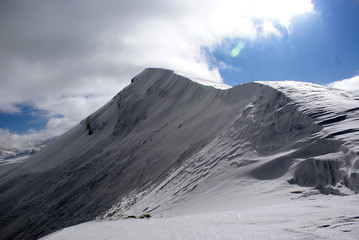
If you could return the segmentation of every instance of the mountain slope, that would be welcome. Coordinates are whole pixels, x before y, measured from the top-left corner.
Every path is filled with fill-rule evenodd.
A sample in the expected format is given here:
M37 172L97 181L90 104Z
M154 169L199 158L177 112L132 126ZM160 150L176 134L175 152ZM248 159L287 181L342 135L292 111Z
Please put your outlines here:
M221 90L195 83L168 70L158 69L147 69L131 80L131 84L100 109L16 168L8 170L0 177L0 239L34 239L65 227L91 220L105 213L104 218L119 217L130 213L135 214L150 213L155 216L167 215L172 216L195 211L191 206L198 204L198 211L225 208L235 202L229 201L223 205L223 198L216 198L222 194L232 197L231 192L240 190L238 197L245 193L252 193L251 189L258 184L268 185L268 190L280 194L291 186L286 182L318 188L321 192L339 194L344 185L358 192L358 178L355 171L358 156L352 147L357 139L337 138L342 134L322 135L329 125L340 121L326 119L321 125L316 117L306 112L282 89L258 83L243 84L227 90ZM270 197L263 191L254 196L252 200ZM350 119L357 119L357 110L353 108ZM274 178L280 187L270 185ZM301 106L307 106L304 101Z

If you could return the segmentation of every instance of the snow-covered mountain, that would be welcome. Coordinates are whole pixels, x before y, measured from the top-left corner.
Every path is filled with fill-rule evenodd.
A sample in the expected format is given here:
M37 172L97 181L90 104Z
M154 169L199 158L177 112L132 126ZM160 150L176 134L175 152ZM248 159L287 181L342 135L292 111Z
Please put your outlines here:
M105 239L137 239L144 235L151 239L195 239L288 238L292 237L307 238L333 237L355 239L359 231L358 195L353 193L359 191L358 139L359 99L348 92L307 83L291 82L263 82L242 84L225 90L199 84L169 70L157 69L147 69L132 79L132 83L103 107L20 165L4 171L0 178L0 239L34 239L63 228L95 219L100 222L90 222L63 230L47 237L49 239ZM149 214L153 217L148 221L141 219L122 219L131 216L139 216Z
M51 138L49 139L36 141L32 141L31 143L24 147L6 147L0 146L0 166L4 164L10 164L20 162L28 158L34 154L42 148L48 143L52 141L55 138Z

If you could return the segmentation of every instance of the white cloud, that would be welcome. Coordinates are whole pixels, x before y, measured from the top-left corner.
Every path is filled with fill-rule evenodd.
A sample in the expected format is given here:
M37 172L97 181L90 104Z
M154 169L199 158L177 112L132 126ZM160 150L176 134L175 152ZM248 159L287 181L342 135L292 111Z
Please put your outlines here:
M281 35L280 31L276 28L273 22L268 20L265 20L262 25L262 35L265 37L269 37L267 36L274 35L281 36Z
M1 103L0 104L0 109L2 112L11 113L9 114L19 113L20 111L20 109L12 104L10 101L10 103L8 102L3 102Z
M358 75L351 78L338 81L336 81L328 85L332 87L341 89L355 92L359 92L359 75Z
M36 146L39 142L53 138L57 136L62 133L64 129L54 130L55 129L38 131L29 130L27 133L23 134L10 133L7 129L1 129L0 127L0 149L5 149L14 148L21 149L30 148Z
M105 103L114 95L129 83L130 79L146 67L161 67L189 73L196 76L220 82L222 81L218 68L213 68L200 50L204 47L212 49L227 39L245 39L249 40L264 36L279 35L280 30L275 27L279 25L289 28L292 17L296 14L314 11L310 0L235 0L197 0L169 1L165 0L147 1L117 0L62 1L42 0L26 1L14 0L0 2L0 64L2 68L0 75L1 82L0 93L1 98L0 111L12 113L17 112L16 103L31 103L36 108L49 111L50 119L46 131L54 130L61 125L63 129L70 127ZM57 118L55 114L61 114L64 118Z

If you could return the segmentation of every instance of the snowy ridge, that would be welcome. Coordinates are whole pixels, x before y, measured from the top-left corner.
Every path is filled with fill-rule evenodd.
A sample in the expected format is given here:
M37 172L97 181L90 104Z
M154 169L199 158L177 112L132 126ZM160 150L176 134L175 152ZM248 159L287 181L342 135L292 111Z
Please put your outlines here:
M23 161L24 160L28 158L32 155L37 151L41 149L39 148L34 148L18 149L14 148L10 149L4 148L5 149L0 149L0 164L10 164Z
M200 150L179 168L169 174L168 178L155 188L127 197L123 201L133 203L125 206L122 201L112 208L101 218L116 219L123 216L141 214L144 209L151 212L161 212L162 216L173 215L174 208L180 208L174 215L182 214L187 211L193 213L199 209L186 210L182 205L193 205L197 202L204 204L206 198L212 195L213 188L206 192L196 192L197 197L202 194L204 199L194 201L190 203L186 202L189 197L196 188L204 189L206 187L197 187L204 183L208 185L208 181L217 182L220 175L221 188L215 190L215 194L226 194L226 192L235 192L238 185L232 186L234 181L227 181L235 175L251 173L261 179L272 179L262 173L261 168L277 159L296 158L296 162L302 162L305 167L308 163L313 163L308 154L304 154L305 158L301 157L300 151L314 151L307 148L299 150L293 149L286 152L263 157L252 151L249 155L248 144L245 140L234 141L233 136L236 130L232 129L222 133L210 144ZM328 191L334 193L338 190L347 194L352 192L341 185L346 181L355 181L356 174L355 163L357 159L353 142L353 136L347 137L343 136L338 140L345 140L343 146L338 142L327 141L328 138L341 135L336 132L340 121L333 121L343 112L350 112L357 104L356 99L351 99L351 94L331 88L332 95L328 94L327 88L307 83L289 82L265 82L264 84L279 90L295 102L284 103L282 108L293 106L297 107L307 115L314 118L314 123L324 127L310 137L313 141L311 145L318 144L313 153L314 167L318 168L318 174L329 174L329 178L336 177L341 178L340 173L329 173L324 170L328 167L332 168L339 158L344 160L341 170L348 173L342 183L337 179L332 182L325 180L324 184L338 185L339 189L332 191L330 187ZM345 129L357 121L357 117L354 113L353 116L348 117L341 127ZM240 185L241 192L237 196L232 194L230 198L238 198L245 199L245 186ZM255 195L265 195L262 191L257 190L250 193L252 201ZM246 106L246 110L251 109L253 114L256 104L251 103ZM315 98L323 100L317 105L310 105ZM272 178L284 177L290 178L290 172ZM228 154L228 145L237 146ZM298 184L307 185L306 180L297 180ZM274 165L269 168L263 168L267 171L275 171ZM246 186L250 181L252 188L255 183L250 180L244 181ZM215 203L217 211L223 199ZM233 166L241 167L240 171L233 170ZM229 166L223 163L223 159L229 160ZM346 103L345 107L335 101L339 101ZM171 198L176 200L175 206L171 202ZM316 163L324 163L324 169L320 169L322 165ZM350 147L350 151L343 149L343 147ZM187 203L178 203L178 199L182 201ZM302 174L298 171L298 177ZM255 116L251 115L252 121ZM211 207L206 205L207 210ZM295 169L295 166L288 169ZM265 185L262 181L261 185Z
M359 152L359 97L354 93L339 89L328 87L306 82L284 81L278 82L258 82L270 86L284 93L296 103L299 109L316 120L315 122L323 127L323 137L333 137L345 141L348 146L354 151Z
M283 81L279 82L259 82L261 83L275 88L284 93L293 100L301 111L315 119L315 123L324 127L320 133L322 138L333 138L343 141L345 146L349 149L351 153L347 155L346 160L347 164L344 167L346 172L353 178L358 179L359 175L359 164L358 160L359 152L359 98L356 93L330 87L323 86L311 83L290 81Z
M183 77L190 79L190 80L206 86L211 86L218 89L225 90L230 88L232 87L226 84L213 81L208 80L206 79L200 78L191 74L179 71L175 71L174 73Z
M310 96L297 101L282 89L259 83L249 83L222 90L199 84L168 70L160 69L147 69L132 79L132 83L117 95L107 104L16 168L8 170L0 178L0 239L38 238L60 229L65 229L47 237L47 239L95 239L102 238L125 239L138 239L145 234L151 239L214 239L323 238L331 237L355 239L358 233L358 214L354 206L358 201L359 181L354 170L350 171L349 166L356 170L357 156L345 134L333 134L324 132L327 126L331 126L335 112L328 118L317 119L309 113ZM126 218L132 215L138 216L149 214L153 217L148 220ZM102 220L67 228L93 219ZM356 111L350 111L350 118L356 119ZM300 214L304 212L311 215L310 219ZM90 228L101 234L96 236ZM333 121L339 126L343 121ZM17 205L11 203L21 198ZM257 231L265 226L267 231Z
M291 150L267 156L263 156L250 150L250 144L244 139L235 139L235 135L241 131L230 128L217 136L211 143L204 146L178 168L173 171L158 185L153 188L149 188L142 192L130 194L98 219L117 219L132 215L140 215L147 211L156 216L162 216L150 227L158 229L163 223L173 230L163 234L154 233L154 239L160 238L164 239L179 235L193 239L208 239L220 237L222 239L240 239L244 237L253 239L307 237L341 239L340 231L348 231L347 238L355 238L356 231L344 230L346 221L350 221L350 210L341 209L341 214L348 215L342 223L338 220L333 220L330 224L326 224L322 221L323 215L315 217L318 212L314 204L325 207L327 199L316 196L317 192L305 190L285 184L283 180L291 178L291 170L276 180L258 182L248 177L248 173L266 179L266 174L261 175L261 167L278 159L285 159L291 156L304 163L308 160L297 158L301 155L295 147ZM321 141L329 136L324 127L321 131L318 127L318 132L310 138L317 139L319 148L328 148L327 153L317 154L315 149L312 154L316 160L323 160L324 164L331 166L329 161L335 161L339 158L347 158L348 154L336 147L330 148L331 142ZM268 224L276 221L282 223L289 222L287 226L274 224L270 226L271 232L254 234L253 230L257 227L249 228L243 226ZM262 104L258 99L249 103L245 108L249 113L246 117L255 123L256 117L255 110ZM301 106L299 101L286 102L284 97L284 103L278 103L281 107L277 110L289 108ZM142 231L148 231L146 221L145 222L123 224L131 229L134 225ZM288 202L289 193L298 194L303 201ZM328 207L326 212L330 218L336 215L336 208ZM297 212L307 212L310 218L298 218ZM339 188L342 193L351 194L351 190L341 187L339 182ZM332 225L335 231L322 231L318 230ZM323 118L315 121L320 125L329 120ZM309 112L305 107L299 108L309 115L316 110ZM341 204L339 199L330 202L335 206ZM181 227L181 232L173 228L171 224ZM283 228L290 229L291 233L282 232ZM269 169L265 168L268 172L276 170L273 166ZM306 198L311 196L312 202L308 203ZM228 152L228 145L232 146L232 151ZM133 236L133 231L124 233ZM212 227L202 229L205 224ZM281 91L290 97L288 92ZM329 174L325 171L318 174ZM57 236L68 236L64 233ZM233 232L233 228L241 230ZM297 219L297 223L290 220ZM276 89L282 90L276 85ZM358 222L353 219L354 224ZM335 112L330 116L335 116ZM241 118L243 114L236 119Z

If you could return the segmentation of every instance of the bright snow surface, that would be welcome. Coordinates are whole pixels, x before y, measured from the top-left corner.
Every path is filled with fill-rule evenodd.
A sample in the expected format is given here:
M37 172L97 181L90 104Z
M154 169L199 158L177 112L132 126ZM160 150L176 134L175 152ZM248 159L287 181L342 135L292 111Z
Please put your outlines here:
M147 69L133 78L131 83L103 107L22 163L14 164L0 169L0 239L35 239L63 229L48 238L99 239L143 239L217 239L320 238L355 239L358 232L358 195L353 192L359 192L358 134L358 99L351 93L307 83L289 82L246 83L225 90L208 87L217 83L198 84L169 70L157 69ZM150 213L151 219L128 219L132 215L139 216Z
M359 101L357 97L349 92L308 83L286 81L284 82L262 82L258 85L247 85L241 88L236 86L226 95L234 98L223 98L230 103L238 101L237 105L224 104L223 108L238 113L228 128L224 128L213 138L209 140L198 137L202 127L219 129L213 122L215 116L225 123L230 116L223 110L222 117L209 111L201 111L212 120L207 122L198 121L192 112L186 112L181 102L178 111L186 115L187 121L175 123L185 133L189 124L197 125L197 132L192 132L197 140L177 159L183 164L171 170L160 182L139 191L135 190L123 197L110 209L96 220L63 229L48 236L43 239L240 239L358 239L359 231L359 196L345 186L357 189L355 180L358 169L358 121ZM148 219L131 219L126 217L132 215L138 216L148 212L153 216ZM259 92L263 98L252 96L240 98L250 90ZM202 102L211 101L211 97L197 101L200 109L205 106ZM282 92L284 96L259 85L269 86ZM342 196L326 195L311 187L316 187L323 193L334 193ZM164 88L159 94L171 94ZM217 92L217 96L222 97L226 92ZM306 187L287 183L291 179L295 183ZM184 95L179 89L175 96ZM306 115L298 114L295 109L298 109ZM159 70L155 70L157 75L164 74ZM176 134L171 130L166 130L168 134ZM164 148L159 148L159 151L168 152ZM148 70L141 77L148 76ZM147 90L145 85L140 92Z
M216 212L205 212L201 214L191 214L173 217L144 219L125 219L113 221L89 222L64 229L44 238L48 240L73 239L144 239L219 239L223 240L236 239L357 239L359 232L359 217L352 207L358 205L358 197L353 195L344 198L335 196L317 195L306 198L289 200L279 199L278 202L269 204L264 200L256 206L240 209Z
M262 84L268 85L282 92L295 102L300 110L316 119L316 123L320 124L324 126L322 133L324 137L331 135L336 138L345 141L354 151L359 152L359 96L355 93L330 87L323 86L312 83L291 81L281 81L277 82L258 82Z

